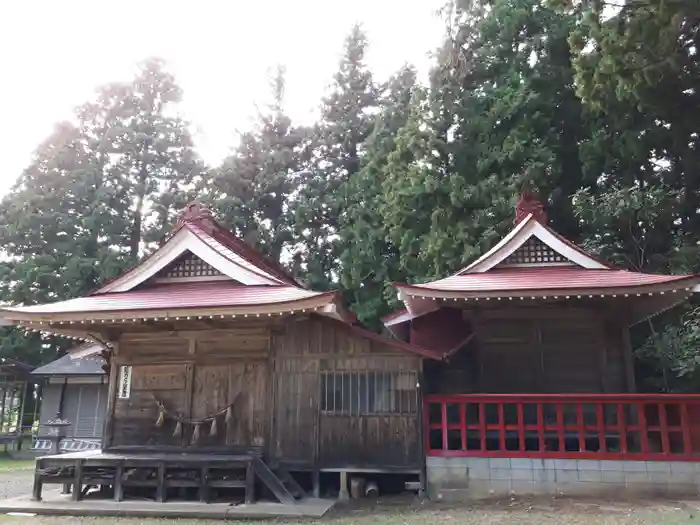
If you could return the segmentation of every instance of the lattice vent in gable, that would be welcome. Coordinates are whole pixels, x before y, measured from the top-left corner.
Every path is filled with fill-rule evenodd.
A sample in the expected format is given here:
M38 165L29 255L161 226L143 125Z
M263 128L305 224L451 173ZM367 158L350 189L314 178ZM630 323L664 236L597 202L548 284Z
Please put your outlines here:
M192 253L180 258L170 265L162 270L158 274L158 278L167 278L171 279L184 278L218 277L224 274Z
M499 264L499 266L528 265L545 265L555 263L571 263L568 259L555 251L536 237L530 237L524 244Z

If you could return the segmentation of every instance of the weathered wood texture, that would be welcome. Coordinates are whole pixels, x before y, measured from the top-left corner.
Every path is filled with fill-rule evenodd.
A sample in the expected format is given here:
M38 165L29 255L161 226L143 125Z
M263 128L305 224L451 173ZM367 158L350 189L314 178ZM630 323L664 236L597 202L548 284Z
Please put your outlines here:
M211 426L206 424L198 445L220 446L228 445L245 447L250 446L261 447L265 445L269 420L268 415L268 367L266 361L237 362L226 365L199 365L195 367L192 407L192 419L206 418L232 404L233 421L231 425L225 425L225 415L217 416L217 433L213 436L209 434Z
M556 310L550 307L526 307L474 312L471 316L476 336L463 352L470 355L469 360L476 369L473 388L468 381L462 393L476 392L493 393L558 393L599 392L618 393L628 391L622 349L624 324L612 316L605 318L605 312L585 308ZM425 369L429 376L427 383L431 393L455 393L453 376L460 371L450 363L430 365Z
M340 323L320 318L311 319L288 324L285 331L273 339L273 351L275 366L273 454L279 458L324 468L356 467L417 467L420 463L420 431L418 419L416 377L421 365L420 358L397 351L383 343L369 340L356 334Z
M132 380L131 393L129 399L116 399L112 446L181 446L192 447L263 446L268 432L269 420L268 368L269 332L260 328L250 329L242 328L229 330L187 331L146 334L125 334L119 341L120 354L113 360L116 366L132 365ZM225 425L225 413L217 417L216 432L210 436L211 421L201 424L198 440L194 440L194 425L183 425L181 436L173 436L177 421L167 416L162 426L155 425L159 414L156 399L164 404L168 411L190 420L204 420L232 405L233 424Z
M127 445L131 446L138 445L181 445L181 438L173 436L175 422L169 419L160 427L156 426L158 410L154 397L174 410L184 407L186 374L185 364L165 364L163 365L133 365L131 390L129 399L116 399L115 405L113 438L111 442L113 446Z
M213 330L123 334L119 342L120 353L113 364L133 366L130 399L115 399L114 445L166 445L188 447L261 447L270 458L309 468L340 467L417 467L421 461L417 390L416 383L422 360L380 342L366 338L341 323L321 317L293 318L281 326ZM185 425L181 437L173 437L174 421L168 418L162 427L157 427L158 410L154 397L163 402L169 411L195 421L206 418L232 405L233 424L226 425L224 413L217 418L217 433L210 435L211 422L201 426L198 440L193 440L194 425Z

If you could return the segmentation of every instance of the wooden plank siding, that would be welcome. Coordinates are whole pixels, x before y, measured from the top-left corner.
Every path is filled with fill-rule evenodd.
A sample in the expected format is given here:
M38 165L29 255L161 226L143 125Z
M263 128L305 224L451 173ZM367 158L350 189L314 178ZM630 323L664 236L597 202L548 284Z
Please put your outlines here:
M539 307L504 308L465 312L470 318L475 331L475 337L464 351L469 357L469 365L477 370L475 374L463 373L459 355L453 358L455 363L431 363L427 370L431 373L428 382L431 393L456 393L451 376L459 372L464 379L465 387L461 393L475 392L488 393L620 393L632 391L626 378L623 348L623 335L627 327L623 320L613 314L586 308L558 310L545 306ZM472 377L475 384L470 388Z
M111 446L179 447L194 451L203 447L225 451L235 446L260 448L270 460L304 468L419 468L421 463L419 413L416 382L421 368L421 358L362 336L342 323L318 316L285 319L267 326L239 326L223 329L123 333L119 340L119 353L112 358L112 366L132 366L131 392L128 399L114 398ZM154 397L163 402L169 411L194 420L208 417L231 404L233 412L233 425L225 426L223 414L217 419L217 435L209 436L209 424L202 426L197 444L192 442L192 425L184 425L182 437L173 437L175 422L167 417L164 426L157 427L158 409ZM347 412L326 410L325 391L330 375L356 378L353 392L363 398ZM390 406L377 392L389 396L387 384L393 389Z
M277 457L323 468L355 467L360 468L418 468L421 462L420 445L420 433L416 382L421 366L420 358L398 351L384 344L363 338L353 333L340 323L316 318L286 326L286 331L275 336L273 343L276 381L275 396L276 416L273 449ZM324 411L323 382L331 373L334 378L361 377L377 378L376 373L393 374L394 378L403 376L412 378L410 394L401 409L391 413L373 414L364 407L350 405L347 411Z

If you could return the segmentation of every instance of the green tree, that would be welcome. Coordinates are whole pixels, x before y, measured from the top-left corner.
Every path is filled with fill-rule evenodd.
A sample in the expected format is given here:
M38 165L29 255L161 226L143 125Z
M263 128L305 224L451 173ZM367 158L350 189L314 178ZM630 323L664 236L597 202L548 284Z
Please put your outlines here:
M346 184L346 211L341 220L339 229L342 251L340 258L341 282L346 291L348 302L360 320L376 327L379 317L389 312L391 306L397 306L395 295L391 282L405 278L399 267L399 250L388 240L384 218L381 213L383 206L384 186L387 182L389 157L396 147L396 134L407 124L411 106L411 101L416 82L416 72L413 67L405 66L389 80L382 90L379 100L380 108L373 130L366 142L365 149L364 165Z
M583 144L585 171L603 175L588 188L577 206L588 241L622 265L640 270L691 273L700 270L700 191L698 134L700 71L698 53L700 19L697 14L700 4L695 0L665 2L651 0L617 5L606 2L584 2L571 5L580 22L570 38L575 60L578 92L591 113L596 131L588 142ZM696 374L692 365L696 346L697 310L675 310L650 322L647 341L637 349L646 369L646 384L667 389L691 388Z
M360 170L365 151L365 143L373 128L378 105L378 91L365 60L367 42L365 34L359 26L355 26L346 40L343 54L329 94L322 100L321 117L314 130L312 153L303 175L299 179L299 192L293 205L296 227L295 236L298 240L298 250L295 256L296 271L304 276L312 287L322 289L336 286L340 277L339 259L341 250L339 232L340 223L347 212L345 184Z
M304 159L307 154L309 130L294 126L284 110L284 69L280 66L271 80L272 103L258 115L258 120L253 129L242 134L235 149L214 172L212 190L209 196L222 220L248 242L257 246L270 257L278 262L289 255L293 241L292 229L293 225L290 209L290 200L296 188L295 179L305 166Z
M29 304L67 299L87 293L135 262L150 239L162 237L174 207L188 199L187 190L202 168L194 153L186 124L172 113L180 97L179 89L160 61L150 60L141 65L132 82L110 84L99 89L95 100L76 108L74 123L61 123L37 149L32 161L3 200L0 212L0 238L4 257L0 267L0 301L13 304ZM16 334L2 338L0 352L4 355L26 355L28 360L39 361L46 352L51 356L52 348L34 339L27 342Z

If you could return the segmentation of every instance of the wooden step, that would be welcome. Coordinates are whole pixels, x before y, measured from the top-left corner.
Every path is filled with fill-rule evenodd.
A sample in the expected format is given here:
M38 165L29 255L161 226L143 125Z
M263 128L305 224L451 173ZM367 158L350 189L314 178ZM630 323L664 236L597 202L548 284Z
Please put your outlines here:
M252 463L253 469L255 474L263 483L277 498L282 504L296 504L296 499L287 487L273 471L259 458L253 458Z
M309 496L308 495L301 486L300 486L289 472L289 471L282 467L278 467L275 471L276 474L280 480L288 489L291 494L297 499L303 499Z

